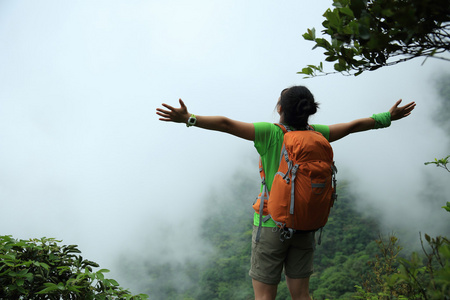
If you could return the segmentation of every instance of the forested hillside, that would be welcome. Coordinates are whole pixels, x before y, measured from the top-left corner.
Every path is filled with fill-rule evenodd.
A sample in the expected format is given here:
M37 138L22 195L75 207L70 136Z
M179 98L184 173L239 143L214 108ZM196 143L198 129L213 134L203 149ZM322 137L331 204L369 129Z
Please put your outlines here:
M145 263L146 271L145 278L140 277L140 291L148 294L151 299L194 299L198 300L225 299L253 299L251 279L248 275L250 260L252 217L251 201L256 197L254 181L241 174L227 185L228 193L224 194L219 191L213 192L208 200L212 204L202 223L202 238L214 249L201 261L195 260L182 263L159 263L157 260ZM338 202L333 206L329 221L322 233L322 244L317 246L315 261L315 272L311 279L311 292L315 299L348 299L355 290L355 285L361 285L364 275L370 271L369 261L378 250L375 241L379 234L375 220L361 217L353 208L356 200L348 191L344 183L340 182ZM284 280L280 285L277 299L290 299ZM128 264L127 269L132 270L133 266Z

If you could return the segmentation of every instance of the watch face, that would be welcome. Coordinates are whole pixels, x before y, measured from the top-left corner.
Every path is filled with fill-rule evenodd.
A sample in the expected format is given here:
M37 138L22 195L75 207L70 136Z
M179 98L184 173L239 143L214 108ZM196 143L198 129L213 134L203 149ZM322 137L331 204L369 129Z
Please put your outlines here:
M195 124L196 119L191 117L188 119L188 123L191 124Z

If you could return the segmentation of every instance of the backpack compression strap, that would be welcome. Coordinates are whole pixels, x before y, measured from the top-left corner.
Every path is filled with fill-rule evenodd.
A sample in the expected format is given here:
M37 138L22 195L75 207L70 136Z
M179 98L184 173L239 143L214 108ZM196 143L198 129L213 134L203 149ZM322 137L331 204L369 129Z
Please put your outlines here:
M260 199L259 218L259 223L257 233L255 239L256 242L259 242L261 234L262 226L262 224L272 217L269 215L265 217L263 217L263 212L265 199L266 200L268 201L268 191L264 178L263 181L263 188L261 196L259 199Z
M259 169L263 187L261 194L258 198L260 200L259 215L259 221L258 230L255 239L257 243L260 239L261 232L262 228L262 224L271 218L270 214L264 217L263 218L264 208L264 204L267 199L268 202L269 193L265 180L265 171L264 171L261 158L260 157L259 164Z

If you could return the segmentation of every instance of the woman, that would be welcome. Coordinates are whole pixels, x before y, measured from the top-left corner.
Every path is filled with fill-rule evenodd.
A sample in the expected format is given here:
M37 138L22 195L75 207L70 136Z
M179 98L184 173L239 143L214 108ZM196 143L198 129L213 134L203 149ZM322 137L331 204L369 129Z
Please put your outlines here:
M255 241L255 236L259 223L259 215L255 212L254 223L251 266L249 273L252 280L256 300L275 299L283 267L285 270L286 282L293 300L309 300L309 278L313 271L313 257L315 241L313 233L304 233L296 234L291 239L281 242L278 234L274 229L277 225L270 219L263 223L261 234L258 242ZM398 120L410 115L415 106L415 102L399 107L402 100L397 101L391 109L385 113L375 114L371 117L358 119L350 122L331 125L309 125L308 121L309 117L317 112L318 104L309 90L303 86L293 86L282 91L276 107L280 117L280 123L287 125L293 130L314 130L319 132L330 142L338 140L352 133L391 126L391 121ZM280 127L268 122L252 123L241 122L221 116L196 116L189 113L185 104L179 99L180 108L175 108L166 104L161 105L166 109L156 108L161 121L184 123L188 126L194 126L210 130L225 132L247 140L253 141L254 145L260 156L266 176L266 183L269 191L279 163L281 147L283 140L283 132Z

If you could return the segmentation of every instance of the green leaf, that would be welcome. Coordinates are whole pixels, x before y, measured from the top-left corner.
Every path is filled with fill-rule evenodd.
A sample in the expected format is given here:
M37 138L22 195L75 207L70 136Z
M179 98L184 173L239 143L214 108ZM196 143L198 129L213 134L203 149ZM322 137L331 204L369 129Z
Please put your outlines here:
M47 286L47 287L40 291L35 294L44 294L49 293L53 291L58 290L58 285L51 283L46 283L43 285Z
M13 262L15 259L15 255L9 254L3 254L5 255L0 255L0 259L8 260L12 260Z
M339 58L339 62L335 64L334 65L334 69L339 72L342 72L347 70L347 66L345 62L346 61L344 61L340 59Z
M38 264L40 265L40 266L47 270L49 270L49 268L50 268L48 264L42 262Z
M24 269L20 271L19 270L18 275L21 277L25 276L28 272L28 270L26 269Z
M326 40L322 38L318 38L315 40L316 44L313 48L314 50L317 47L321 47L326 49L330 49L331 48L331 44Z
M313 41L314 40L309 33L305 33L301 36L306 40L310 40Z
M11 272L10 272L7 274L11 277L17 277L17 273L13 271Z
M116 280L112 279L109 279L110 283L114 286L119 286L119 284Z
M301 72L300 73L308 75L312 75L313 74L313 70L311 68L307 67L308 68L303 68Z
M338 11L337 10L331 11L329 8L325 13L324 15L327 19L329 23L328 26L328 27L333 28L338 28L341 24L341 23Z
M103 273L101 273L97 272L96 275L97 279L102 280L106 279L105 278Z
M83 286L70 286L66 289L68 290L77 293L75 294L79 294L82 292L78 289L83 288Z
M354 18L354 15L352 10L348 7L343 7L339 9L339 13L340 12L353 18Z
M314 41L316 38L316 32L315 28L311 28L313 29L308 29L308 32L311 36Z
M101 270L97 271L97 273L108 273L111 271L107 269L99 269Z
M307 29L307 32L302 35L305 40L315 41L313 40L315 40L315 29L313 28L311 29Z
M342 8L343 6L341 2L342 1L333 1L333 6L337 8Z
M450 202L448 202L447 201L446 206L442 206L442 208L443 208L449 212L450 212Z

